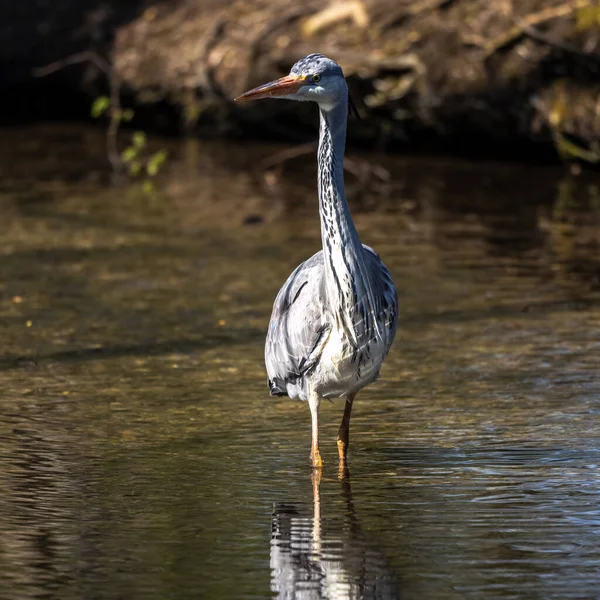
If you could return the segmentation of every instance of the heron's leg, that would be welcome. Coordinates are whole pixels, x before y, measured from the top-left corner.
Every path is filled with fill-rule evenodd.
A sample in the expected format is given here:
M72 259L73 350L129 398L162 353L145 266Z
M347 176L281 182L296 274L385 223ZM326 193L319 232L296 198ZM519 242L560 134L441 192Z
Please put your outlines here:
M347 451L349 444L349 429L352 407L355 394L349 394L346 398L344 413L337 437L337 442L340 464L345 464L346 462Z
M319 435L318 422L319 410L321 398L317 393L311 391L309 395L308 401L311 413L312 423L312 441L310 458L313 467L319 468L323 466L323 461L320 454L319 447Z

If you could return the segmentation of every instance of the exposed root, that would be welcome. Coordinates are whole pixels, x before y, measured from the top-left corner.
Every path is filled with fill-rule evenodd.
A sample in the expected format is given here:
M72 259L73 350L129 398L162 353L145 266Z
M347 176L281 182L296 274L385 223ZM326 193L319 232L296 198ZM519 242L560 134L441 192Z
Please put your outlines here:
M522 18L516 19L516 24L505 33L491 41L486 45L485 52L488 57L497 52L515 43L521 38L528 35L554 45L562 45L562 42L552 41L548 41L549 39L533 29L533 28L551 20L572 15L578 10L591 6L593 0L575 0L561 5L548 8L542 10L528 15Z

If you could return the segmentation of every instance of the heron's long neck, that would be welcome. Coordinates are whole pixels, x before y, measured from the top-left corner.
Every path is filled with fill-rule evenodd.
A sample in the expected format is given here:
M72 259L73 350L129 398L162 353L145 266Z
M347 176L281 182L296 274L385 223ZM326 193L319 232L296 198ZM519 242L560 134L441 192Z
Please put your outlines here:
M367 283L368 275L364 261L362 245L352 219L344 191L343 165L346 134L347 104L341 103L330 110L320 110L320 137L318 155L318 170L319 204L328 301L335 314L348 314L364 295L364 288Z

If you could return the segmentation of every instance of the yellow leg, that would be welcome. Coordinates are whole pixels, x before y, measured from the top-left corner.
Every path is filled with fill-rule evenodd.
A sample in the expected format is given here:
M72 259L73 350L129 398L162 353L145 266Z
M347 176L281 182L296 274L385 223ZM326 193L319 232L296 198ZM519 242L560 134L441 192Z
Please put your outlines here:
M347 451L349 444L349 430L352 407L355 394L350 394L346 398L344 413L337 437L337 442L340 465L340 467L345 466L347 457Z
M323 468L323 461L320 454L319 447L319 435L318 420L320 403L321 399L317 394L313 392L310 395L308 400L311 413L312 425L312 441L310 458L312 466L315 468Z

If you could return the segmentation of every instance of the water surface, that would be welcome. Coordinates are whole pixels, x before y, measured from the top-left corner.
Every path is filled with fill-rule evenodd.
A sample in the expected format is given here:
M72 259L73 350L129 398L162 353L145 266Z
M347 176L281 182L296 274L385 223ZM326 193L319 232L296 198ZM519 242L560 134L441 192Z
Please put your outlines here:
M0 524L0 596L6 598L115 599L331 598L432 599L493 598L596 598L600 587L600 280L598 184L592 176L568 178L560 168L464 163L441 160L350 156L349 192L360 235L384 258L399 288L401 315L397 339L377 384L357 396L351 430L350 477L338 480L335 437L343 406L326 402L322 412L323 476L315 477L308 466L310 420L306 405L267 395L262 354L265 331L275 293L294 267L320 247L311 156L261 170L282 149L240 144L235 148L196 142L172 148L172 161L152 193L103 185L102 139L93 131L62 129L3 132L0 195Z

